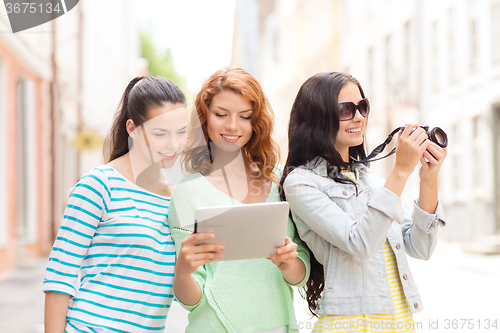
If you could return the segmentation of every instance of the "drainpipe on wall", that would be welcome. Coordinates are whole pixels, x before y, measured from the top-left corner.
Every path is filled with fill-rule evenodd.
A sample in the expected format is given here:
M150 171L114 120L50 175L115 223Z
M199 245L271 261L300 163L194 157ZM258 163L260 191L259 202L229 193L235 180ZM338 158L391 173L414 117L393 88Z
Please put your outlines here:
M82 3L77 7L78 13L78 39L77 50L78 54L77 73L77 107L76 111L77 123L77 133L80 133L83 129L82 107L83 95L83 33L84 19L82 7ZM78 149L76 155L76 178L75 183L79 182L81 175L81 151L82 150Z
M425 123L424 106L425 78L424 74L425 68L424 69L425 63L425 53L423 39L424 41L424 19L423 15L424 11L424 1L417 1L416 6L416 28L417 32L418 62L417 64L418 68L418 75L417 96L417 100L418 120L420 124Z
M50 184L50 193L49 216L50 220L49 225L50 229L49 234L51 244L56 239L56 190L57 186L56 173L56 158L57 142L56 137L57 117L56 113L57 103L57 61L56 63L57 29L56 20L51 20L52 29L51 52L51 65L52 79L50 85L50 105L49 116L51 125L50 128L50 148L51 152L50 157L50 175L51 179Z

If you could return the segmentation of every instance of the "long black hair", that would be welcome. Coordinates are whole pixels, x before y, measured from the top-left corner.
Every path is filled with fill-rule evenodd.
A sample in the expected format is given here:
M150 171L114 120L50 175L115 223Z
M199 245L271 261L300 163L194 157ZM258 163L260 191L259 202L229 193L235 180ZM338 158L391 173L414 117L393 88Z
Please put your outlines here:
M339 175L340 170L349 168L349 163L344 161L335 147L336 138L339 131L339 120L338 97L340 90L349 82L356 84L363 98L366 97L358 81L351 75L339 72L328 72L317 74L309 78L301 87L292 106L288 131L288 154L280 184L280 195L282 200L286 200L283 185L286 177L294 169L300 166L305 166L317 157L322 157L327 163L327 175L338 183L351 183L356 186L354 182ZM311 255L311 271L309 279L304 287L306 300L310 311L314 316L317 308L317 302L320 297L324 287L324 277L323 266ZM362 144L349 148L350 159L360 160L366 157L364 139Z
M180 88L171 80L158 76L147 77L137 77L131 80L124 91L120 104L114 118L112 127L107 136L104 145L104 158L107 163L125 154L129 151L128 139L129 135L127 131L126 124L129 118L133 121L136 127L140 126L148 120L148 110L153 107L162 107L165 103L180 104L186 104L186 99Z

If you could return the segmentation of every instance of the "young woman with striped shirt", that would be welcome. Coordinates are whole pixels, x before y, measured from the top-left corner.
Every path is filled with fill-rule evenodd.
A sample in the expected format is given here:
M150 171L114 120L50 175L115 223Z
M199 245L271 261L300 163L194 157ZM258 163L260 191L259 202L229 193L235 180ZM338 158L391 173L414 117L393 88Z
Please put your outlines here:
M289 151L281 186L282 199L288 200L299 235L313 253L315 260L311 259L311 274L306 286L306 297L311 311L319 317L312 332L413 332L413 313L422 310L421 300L408 266L406 254L419 259L428 259L436 246L438 229L444 225L441 206L438 201L438 172L446 156L446 150L431 142L424 131L415 124L407 125L398 138L395 164L386 181L376 175L364 164L355 162L366 158L364 137L370 106L358 81L349 74L332 72L317 74L307 80L299 91L291 111L289 127ZM420 196L414 203L413 214L409 214L402 206L400 197L407 180L420 160Z
M186 103L184 95L176 84L162 77L138 77L131 81L125 91L106 142L108 164L97 167L86 174L71 191L59 232L53 247L44 279L45 303L45 333L59 332L162 332L170 305L173 299L172 282L174 274L175 250L167 221L171 191L161 170L172 166L185 145L187 120Z

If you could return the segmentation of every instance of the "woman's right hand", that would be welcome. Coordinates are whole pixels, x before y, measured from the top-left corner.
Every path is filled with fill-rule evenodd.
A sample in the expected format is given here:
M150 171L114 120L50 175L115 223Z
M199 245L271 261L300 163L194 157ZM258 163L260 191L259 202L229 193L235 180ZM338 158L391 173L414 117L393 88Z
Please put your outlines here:
M416 166L419 162L424 152L431 143L424 129L420 128L418 124L410 124L405 126L405 129L399 133L396 152L396 162L384 186L386 188L395 194L401 197L403 191L409 176L414 170Z
M198 303L202 294L200 287L191 274L204 264L212 262L215 259L221 259L223 254L218 251L223 251L225 247L221 244L204 244L196 245L197 241L212 239L216 236L212 233L194 233L182 241L176 264L173 286L174 293L177 299L183 304L192 306Z
M431 143L427 135L425 130L421 128L418 124L410 124L405 126L405 129L399 133L396 152L396 161L394 167L394 171L403 173L408 176L412 173L419 162L425 151Z
M197 270L200 266L211 262L215 259L221 259L223 254L219 252L224 250L224 246L221 244L203 244L195 245L199 241L212 239L216 236L212 233L193 233L192 235L182 241L176 264L176 275L189 275Z

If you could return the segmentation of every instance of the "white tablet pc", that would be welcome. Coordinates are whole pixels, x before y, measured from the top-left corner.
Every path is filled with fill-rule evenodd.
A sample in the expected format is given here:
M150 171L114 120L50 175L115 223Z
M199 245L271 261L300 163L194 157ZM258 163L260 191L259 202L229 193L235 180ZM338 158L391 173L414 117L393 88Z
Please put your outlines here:
M270 203L260 203L236 205L203 207L198 208L195 213L195 232L211 232L215 234L215 238L210 240L201 241L196 244L209 243L219 243L224 245L225 247L221 261L258 258L267 258L276 253L277 248L284 245L286 236L289 207L288 202L274 202Z

